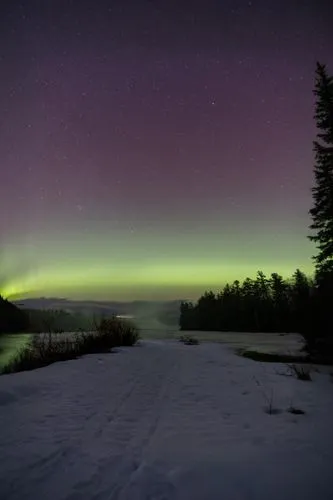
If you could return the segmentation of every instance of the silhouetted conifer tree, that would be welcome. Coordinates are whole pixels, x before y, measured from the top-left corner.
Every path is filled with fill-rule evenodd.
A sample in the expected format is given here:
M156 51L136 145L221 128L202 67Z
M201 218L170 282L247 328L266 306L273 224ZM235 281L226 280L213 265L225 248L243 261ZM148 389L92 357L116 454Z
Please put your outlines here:
M314 173L315 177L315 185L312 190L314 205L310 212L312 219L312 223L310 228L316 233L309 238L317 244L318 252L315 258L317 274L319 279L328 273L332 276L333 270L333 78L328 75L325 66L317 63L315 88L314 93L316 97L316 105L315 116L318 132L316 141L314 141L315 161Z
M290 291L290 287L283 278L283 277L276 273L272 273L271 276L270 283L272 299L272 322L274 330L281 332L284 331L288 332L292 330L291 313L291 307L290 309L291 302Z
M314 142L315 162L314 170L315 184L312 190L314 205L310 211L312 222L310 227L315 234L309 237L315 242L318 251L314 258L316 265L316 287L311 298L311 305L307 318L307 323L304 327L303 332L310 353L333 354L333 320L331 311L333 291L333 78L327 74L325 65L317 63L315 87L314 92L316 99L315 119L318 131L317 138Z

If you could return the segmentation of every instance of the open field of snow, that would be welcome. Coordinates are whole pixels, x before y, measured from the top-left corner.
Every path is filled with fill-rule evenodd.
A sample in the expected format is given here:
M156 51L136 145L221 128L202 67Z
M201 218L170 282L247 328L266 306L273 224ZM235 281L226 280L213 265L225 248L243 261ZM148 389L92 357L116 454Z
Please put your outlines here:
M321 373L314 373L312 382L305 382L286 375L284 365L258 363L236 356L227 345L207 343L196 346L184 346L176 341L144 341L134 348L121 348L116 353L90 356L77 360L55 364L42 369L0 377L0 498L8 500L33 500L45 498L52 500L149 500L199 500L242 499L327 500L332 498L333 484L332 468L333 458L333 386L327 368L321 368ZM266 397L272 401L276 414L271 415L265 412ZM305 415L293 415L286 411L291 405L305 411Z

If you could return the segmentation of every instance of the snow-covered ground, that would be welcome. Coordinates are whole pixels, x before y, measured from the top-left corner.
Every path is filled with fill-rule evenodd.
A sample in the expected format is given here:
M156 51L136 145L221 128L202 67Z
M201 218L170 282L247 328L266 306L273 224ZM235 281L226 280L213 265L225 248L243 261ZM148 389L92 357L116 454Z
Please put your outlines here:
M313 382L305 382L286 375L284 365L258 363L236 356L227 345L207 343L196 346L185 346L174 341L145 341L133 348L123 348L112 354L88 356L78 360L55 364L39 370L0 377L0 498L4 500L114 500L222 500L244 499L249 500L326 500L333 498L333 424L333 386L328 369L322 368L320 373L313 373ZM276 414L265 413L265 397L272 398ZM295 415L285 412L290 405L306 411L305 415Z

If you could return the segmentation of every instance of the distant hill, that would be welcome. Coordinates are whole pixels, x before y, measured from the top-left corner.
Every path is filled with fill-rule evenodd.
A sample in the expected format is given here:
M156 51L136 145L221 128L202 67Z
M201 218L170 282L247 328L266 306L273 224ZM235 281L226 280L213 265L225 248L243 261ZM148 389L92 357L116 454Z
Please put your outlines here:
M142 328L151 328L156 329L168 327L173 328L178 326L179 313L181 300L169 301L132 301L128 302L106 301L80 300L70 300L62 298L42 298L33 298L13 302L19 307L23 309L58 310L62 310L74 314L82 314L92 316L121 315L132 316L134 321Z

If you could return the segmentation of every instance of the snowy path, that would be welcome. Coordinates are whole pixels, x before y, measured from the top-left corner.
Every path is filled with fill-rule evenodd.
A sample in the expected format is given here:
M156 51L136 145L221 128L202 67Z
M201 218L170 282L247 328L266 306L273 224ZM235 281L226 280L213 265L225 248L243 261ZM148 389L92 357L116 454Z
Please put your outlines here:
M275 373L284 369L280 365L261 364L235 356L227 347L215 344L184 346L176 342L148 341L138 346L107 355L89 356L79 360L57 364L35 371L0 377L0 500L33 500L46 498L50 500L153 500L277 499L327 500L332 498L333 484L332 466L333 460L333 386L327 373L314 374L314 382L304 382ZM262 410L265 404L262 390L273 394L274 404L281 412L270 416ZM285 411L291 404L306 411L306 415L291 415ZM256 380L265 386L258 387Z

